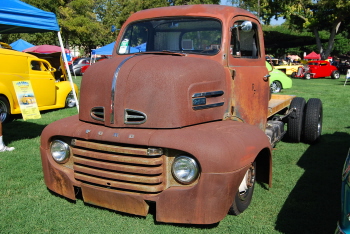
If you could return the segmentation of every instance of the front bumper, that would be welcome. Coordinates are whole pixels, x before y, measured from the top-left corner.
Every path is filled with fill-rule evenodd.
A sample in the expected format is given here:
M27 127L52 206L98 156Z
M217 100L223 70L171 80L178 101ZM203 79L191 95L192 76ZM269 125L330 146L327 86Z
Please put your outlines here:
M49 189L75 201L76 197L76 189L80 187L84 202L103 207L123 212L143 216L147 216L150 202L156 202L156 220L160 222L200 224L209 224L218 222L226 216L229 208L232 203L237 187L245 173L247 168L243 168L234 172L218 174L216 173L202 173L196 184L192 186L171 186L158 193L141 193L129 191L115 190L85 183L75 179L74 170L59 165L53 161L47 150L41 149L42 156L42 160L45 182Z

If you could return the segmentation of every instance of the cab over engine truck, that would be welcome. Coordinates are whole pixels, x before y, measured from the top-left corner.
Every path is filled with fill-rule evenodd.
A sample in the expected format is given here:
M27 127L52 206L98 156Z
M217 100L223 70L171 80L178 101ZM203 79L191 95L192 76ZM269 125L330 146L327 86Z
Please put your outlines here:
M94 64L87 70L82 79L79 114L55 122L47 126L41 135L41 153L45 182L50 190L72 200L77 199L77 194L87 203L135 215L146 216L151 205L155 207L156 220L160 222L202 224L217 223L229 213L238 215L248 207L252 198L255 182L260 181L271 186L272 148L285 134L291 142L314 142L320 137L322 125L322 102L314 97L306 103L303 98L286 95L270 95L269 77L265 62L263 34L259 21L253 14L238 8L216 5L187 5L143 10L130 16L121 29L115 45L112 58Z

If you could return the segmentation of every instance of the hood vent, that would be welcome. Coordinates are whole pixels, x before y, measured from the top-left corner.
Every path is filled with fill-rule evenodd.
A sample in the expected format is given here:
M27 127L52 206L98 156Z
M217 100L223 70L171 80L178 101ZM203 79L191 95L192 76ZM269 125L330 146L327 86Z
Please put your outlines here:
M100 121L104 122L104 118L105 114L104 111L104 107L94 107L91 109L91 113L90 114L92 118L98 121Z
M130 109L125 109L124 114L124 123L127 124L141 124L145 123L147 119L147 115L139 111L134 110Z

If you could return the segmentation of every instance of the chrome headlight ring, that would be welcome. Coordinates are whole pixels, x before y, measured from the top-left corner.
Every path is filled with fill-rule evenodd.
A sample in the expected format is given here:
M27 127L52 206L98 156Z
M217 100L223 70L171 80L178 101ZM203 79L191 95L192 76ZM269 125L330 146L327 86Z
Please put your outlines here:
M67 162L68 158L69 160L70 152L70 148L68 144L61 140L54 140L51 142L50 149L51 155L56 162L61 164Z
M177 157L174 160L171 168L172 174L176 181L177 181L182 184L190 184L192 183L198 178L199 174L199 166L195 159L191 157L182 155Z

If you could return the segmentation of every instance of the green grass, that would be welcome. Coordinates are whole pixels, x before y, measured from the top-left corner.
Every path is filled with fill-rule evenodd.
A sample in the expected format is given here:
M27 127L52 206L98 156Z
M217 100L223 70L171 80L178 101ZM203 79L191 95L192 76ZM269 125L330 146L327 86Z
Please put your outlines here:
M321 141L317 144L311 146L303 143L295 144L283 142L278 143L273 153L273 187L267 190L266 185L257 184L251 206L240 216L226 216L219 224L206 226L163 224L156 222L154 212L144 218L125 214L85 204L80 200L74 203L52 193L46 188L43 178L39 149L41 132L46 125L54 121L78 113L75 108L42 112L42 119L24 121L20 118L4 126L4 138L7 145L16 147L16 151L0 153L0 233L181 233L286 233L290 234L299 233L334 233L340 209L340 190L342 166L350 143L350 123L348 119L350 99L350 85L344 86L344 75L340 80L324 79L303 80L294 79L292 89L282 91L283 94L294 94L308 99L313 97L322 99L324 111L323 131ZM81 78L76 78L75 82L79 83Z

